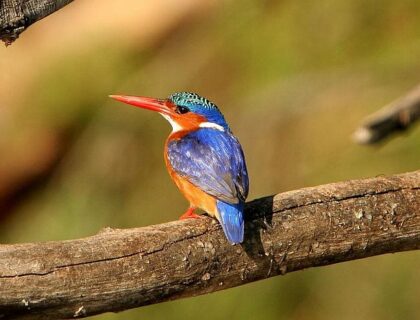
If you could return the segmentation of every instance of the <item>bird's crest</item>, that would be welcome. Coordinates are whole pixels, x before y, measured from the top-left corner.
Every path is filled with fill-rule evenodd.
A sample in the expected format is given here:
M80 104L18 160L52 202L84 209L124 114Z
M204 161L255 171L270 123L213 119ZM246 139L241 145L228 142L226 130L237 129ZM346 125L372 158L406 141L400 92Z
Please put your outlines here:
M214 103L203 97L195 93L187 92L179 92L177 93L172 94L167 98L170 100L174 103L178 105L189 106L189 107L194 106L199 106L204 107L208 109L215 109L219 111L219 109Z

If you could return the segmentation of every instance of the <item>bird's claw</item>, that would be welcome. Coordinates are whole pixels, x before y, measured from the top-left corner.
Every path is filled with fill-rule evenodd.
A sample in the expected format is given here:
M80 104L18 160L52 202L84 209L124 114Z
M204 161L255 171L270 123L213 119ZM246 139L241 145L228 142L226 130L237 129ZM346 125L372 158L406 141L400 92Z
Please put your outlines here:
M180 216L179 220L192 219L190 218L195 219L200 218L200 216L194 213L194 209L196 208L189 208L184 214Z

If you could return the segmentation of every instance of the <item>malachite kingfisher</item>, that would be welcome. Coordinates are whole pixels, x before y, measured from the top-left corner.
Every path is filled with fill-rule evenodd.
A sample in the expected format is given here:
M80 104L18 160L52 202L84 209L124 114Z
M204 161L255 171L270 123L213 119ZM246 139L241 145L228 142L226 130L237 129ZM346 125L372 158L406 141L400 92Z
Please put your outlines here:
M183 194L190 203L189 208L179 219L199 217L193 211L198 208L218 219L228 240L232 244L237 244L243 242L244 236L244 219L243 214L245 201L248 195L249 183L248 175L243 151L238 140L233 134L218 107L213 103L195 93L179 92L171 95L165 99L158 99L146 97L119 95L109 95L114 99L138 107L158 112L172 125L172 132L166 140L164 152L165 163L172 179Z

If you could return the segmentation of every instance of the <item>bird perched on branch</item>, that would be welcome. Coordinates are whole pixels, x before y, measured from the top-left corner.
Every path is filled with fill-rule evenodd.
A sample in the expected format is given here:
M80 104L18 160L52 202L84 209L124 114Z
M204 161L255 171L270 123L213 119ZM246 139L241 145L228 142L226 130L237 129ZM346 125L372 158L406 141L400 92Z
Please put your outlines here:
M172 132L166 140L164 155L166 165L170 175L174 182L190 203L190 207L179 219L198 218L194 211L198 207L219 220L229 242L233 244L242 243L244 235L244 222L243 215L244 205L248 192L249 183L246 165L242 149L237 139L232 133L222 114L214 103L194 93L181 92L170 95L167 99L158 99L145 97L118 95L110 95L114 99L138 107L159 112L172 126Z

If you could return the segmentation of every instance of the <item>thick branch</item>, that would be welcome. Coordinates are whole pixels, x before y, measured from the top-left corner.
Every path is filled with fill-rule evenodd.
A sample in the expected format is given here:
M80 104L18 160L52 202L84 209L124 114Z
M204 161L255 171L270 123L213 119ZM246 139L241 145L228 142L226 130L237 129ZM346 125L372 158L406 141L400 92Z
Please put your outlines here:
M32 24L40 20L58 10L74 0L0 0L0 40L4 41L8 45L18 38L18 36Z
M353 137L356 142L362 144L372 144L382 140L391 134L398 131L403 131L413 125L416 121L420 119L420 85L403 97L394 101L388 105L366 118L362 125L354 132Z
M68 241L0 246L0 319L25 318L47 319L83 317L108 311L116 311L211 292L310 267L320 266L382 254L420 248L420 171L393 176L344 182L287 192L253 201L247 204L246 217L245 244L234 246L228 244L218 223L209 218L187 221L178 221L149 227L123 230L106 229L97 235L82 239Z

